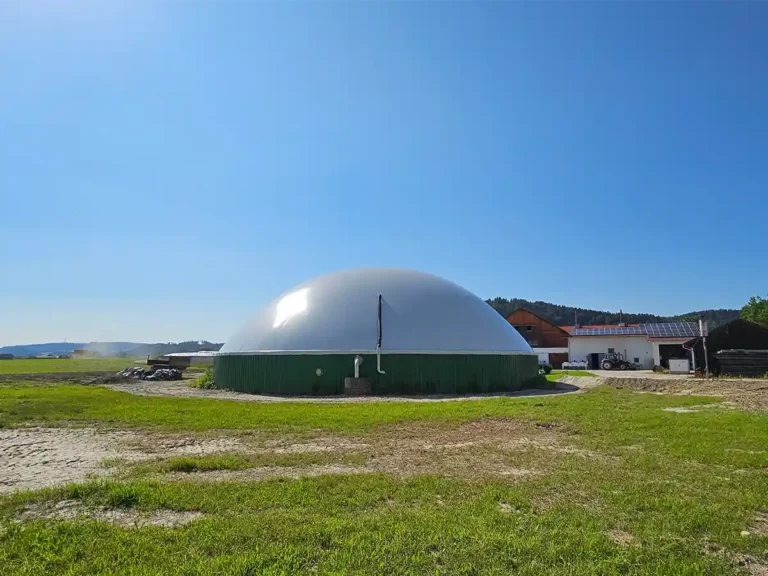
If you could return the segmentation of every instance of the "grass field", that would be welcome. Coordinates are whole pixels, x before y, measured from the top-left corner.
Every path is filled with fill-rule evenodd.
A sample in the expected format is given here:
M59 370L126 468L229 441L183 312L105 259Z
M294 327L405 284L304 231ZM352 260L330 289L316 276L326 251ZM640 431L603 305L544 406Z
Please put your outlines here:
M0 432L35 424L58 427L84 426L144 431L159 438L169 434L257 435L262 448L252 453L166 458L127 466L125 475L45 490L18 493L0 498L0 574L668 574L760 574L768 564L768 415L722 407L715 398L631 393L604 386L579 394L424 403L238 403L225 400L139 397L96 387L66 385L39 387L17 385L0 389ZM65 520L18 518L29 507L75 505L86 509L147 515L193 512L201 515L181 527L148 526L137 528L93 519ZM206 476L217 473L243 474L263 466L284 469L287 477L307 466L359 466L360 473L248 481L239 476ZM286 437L354 442L363 447L357 452L269 452L262 447ZM403 466L384 474L376 464L387 457L396 462L414 457L424 465L417 474ZM517 474L485 474L481 464L486 455ZM539 438L542 433L549 439L509 448L503 442ZM482 436L495 434L493 443L481 445ZM442 447L434 445L443 436L451 439ZM669 412L668 408L683 408L691 412Z
M546 379L550 381L556 381L560 378L564 376L585 377L596 377L596 375L592 373L587 371L573 370L568 371L558 370L553 370L550 374L546 375Z
M138 360L134 358L103 358L99 359L22 359L0 360L0 374L24 374L47 373L74 373L108 371L118 371L135 364Z

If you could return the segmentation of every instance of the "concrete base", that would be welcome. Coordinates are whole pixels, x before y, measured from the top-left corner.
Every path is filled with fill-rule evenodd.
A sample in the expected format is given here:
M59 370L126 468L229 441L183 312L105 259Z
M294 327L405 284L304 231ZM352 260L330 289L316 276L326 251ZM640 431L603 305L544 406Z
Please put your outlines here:
M356 396L365 395L372 395L372 381L367 378L362 378L346 377L344 380L344 394Z

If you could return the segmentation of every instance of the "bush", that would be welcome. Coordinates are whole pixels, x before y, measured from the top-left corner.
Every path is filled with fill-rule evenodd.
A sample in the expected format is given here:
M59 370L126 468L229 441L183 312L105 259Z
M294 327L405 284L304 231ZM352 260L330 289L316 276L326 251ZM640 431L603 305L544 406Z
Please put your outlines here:
M194 386L201 389L211 389L215 388L215 380L214 382L212 367L208 366L202 376L194 382Z
M539 370L540 373L546 375L550 374L553 368L552 366L548 364L543 364L545 365L540 365Z

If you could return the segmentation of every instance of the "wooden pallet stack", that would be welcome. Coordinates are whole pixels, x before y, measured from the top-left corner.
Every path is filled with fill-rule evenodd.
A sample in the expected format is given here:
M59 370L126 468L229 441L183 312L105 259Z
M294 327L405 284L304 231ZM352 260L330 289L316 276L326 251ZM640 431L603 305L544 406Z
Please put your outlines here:
M761 377L768 375L768 350L721 350L715 355L719 364L721 374L726 375Z

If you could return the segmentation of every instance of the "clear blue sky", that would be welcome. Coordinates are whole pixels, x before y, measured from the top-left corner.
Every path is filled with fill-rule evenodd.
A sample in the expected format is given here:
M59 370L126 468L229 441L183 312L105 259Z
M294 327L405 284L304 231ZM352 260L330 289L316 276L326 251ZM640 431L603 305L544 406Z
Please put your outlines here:
M518 297L602 309L670 314L705 308L740 307L750 295L768 293L768 186L768 3L703 3L299 2L54 2L5 0L0 11L0 344L55 340L135 340L226 339L249 314L282 290L319 273L347 267L380 265L418 268L452 279L483 297Z

